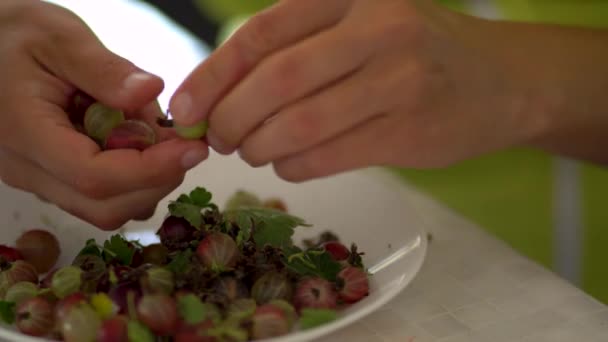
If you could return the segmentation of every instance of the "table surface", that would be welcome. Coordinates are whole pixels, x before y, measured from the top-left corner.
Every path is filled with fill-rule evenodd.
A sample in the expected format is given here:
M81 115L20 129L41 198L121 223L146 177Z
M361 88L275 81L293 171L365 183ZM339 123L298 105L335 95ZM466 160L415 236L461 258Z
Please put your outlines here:
M436 342L537 342L586 341L593 342L608 341L608 307L588 295L545 268L522 256L505 244L455 213L416 191L409 189L410 204L415 205L426 222L426 227L431 237L426 261L416 278L397 298L381 309L360 321L321 340L326 341L346 340L350 342L365 341Z

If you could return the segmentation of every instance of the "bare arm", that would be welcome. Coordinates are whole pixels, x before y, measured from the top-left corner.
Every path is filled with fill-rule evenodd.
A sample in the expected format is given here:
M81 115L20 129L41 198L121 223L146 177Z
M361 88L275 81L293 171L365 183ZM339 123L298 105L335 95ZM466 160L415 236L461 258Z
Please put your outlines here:
M538 125L539 129L538 133L528 144L554 153L601 164L608 165L608 30L574 28L554 25L542 25L501 22L483 22L484 29L478 30L479 39L483 39L494 50L495 58L502 61L522 95L522 109L529 113L532 125Z

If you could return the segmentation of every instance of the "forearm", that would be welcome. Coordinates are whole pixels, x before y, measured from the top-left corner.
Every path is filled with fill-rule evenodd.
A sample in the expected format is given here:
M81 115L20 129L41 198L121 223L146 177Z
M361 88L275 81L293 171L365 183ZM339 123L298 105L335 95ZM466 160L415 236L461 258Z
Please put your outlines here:
M596 30L543 25L497 22L482 22L486 27L476 33L484 36L492 51L493 57L505 66L505 75L511 79L517 100L522 104L518 107L529 120L531 126L537 127L536 132L526 144L533 147L543 149L553 153L602 164L608 165L608 91L608 30Z

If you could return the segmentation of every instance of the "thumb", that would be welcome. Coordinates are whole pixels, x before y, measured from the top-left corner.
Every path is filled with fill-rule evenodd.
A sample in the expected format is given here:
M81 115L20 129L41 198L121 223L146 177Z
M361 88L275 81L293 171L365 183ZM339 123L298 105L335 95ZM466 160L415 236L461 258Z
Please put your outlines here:
M37 58L46 68L56 76L70 83L75 87L89 94L97 100L109 106L126 111L134 111L154 101L162 91L164 87L162 79L139 68L129 61L106 48L83 22L76 29L56 33L63 38L50 41L47 49L40 49Z

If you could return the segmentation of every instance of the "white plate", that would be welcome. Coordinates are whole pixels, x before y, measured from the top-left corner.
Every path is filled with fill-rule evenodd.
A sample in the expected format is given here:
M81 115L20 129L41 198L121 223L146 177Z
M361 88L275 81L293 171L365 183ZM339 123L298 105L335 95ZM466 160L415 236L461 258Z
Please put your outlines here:
M323 230L329 229L336 232L345 243L355 242L365 254L363 260L373 275L371 279L369 296L342 312L338 320L315 329L294 333L271 341L294 342L314 340L355 322L379 308L396 296L410 283L419 270L424 260L427 246L422 222L412 207L406 203L405 189L400 182L384 171L373 169L348 173L333 177L297 184L288 183L277 178L271 167L252 169L235 157L223 157L213 154L209 160L189 173L183 184L160 204L155 216L146 222L128 224L124 232L129 238L140 237L143 244L155 240L154 234L166 212L167 202L179 194L190 190L197 186L203 186L213 193L215 202L221 206L234 191L242 188L256 193L264 197L277 196L284 198L291 212L314 224L314 228L299 228L295 236L296 242L307 236L315 236ZM0 220L3 228L0 234L0 243L11 245L24 229L39 227L51 230L60 237L62 252L59 263L68 264L87 239L93 237L101 241L113 233L102 232L50 205L44 204L31 195L0 185ZM0 328L0 339L12 341L41 341L16 333L12 328Z

